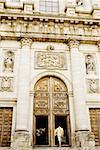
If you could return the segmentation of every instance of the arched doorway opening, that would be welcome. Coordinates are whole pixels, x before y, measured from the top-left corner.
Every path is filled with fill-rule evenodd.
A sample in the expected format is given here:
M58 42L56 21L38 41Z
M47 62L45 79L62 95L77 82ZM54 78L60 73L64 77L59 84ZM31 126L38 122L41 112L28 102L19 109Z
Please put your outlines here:
M53 76L46 76L37 81L37 82L34 87L34 101L33 120L33 144L35 145L42 146L40 145L56 146L58 143L57 139L54 134L55 127L56 128L59 124L64 130L64 136L62 141L62 145L65 146L67 146L71 144L70 141L70 123L69 110L68 91L68 90L64 82L58 78L57 78Z

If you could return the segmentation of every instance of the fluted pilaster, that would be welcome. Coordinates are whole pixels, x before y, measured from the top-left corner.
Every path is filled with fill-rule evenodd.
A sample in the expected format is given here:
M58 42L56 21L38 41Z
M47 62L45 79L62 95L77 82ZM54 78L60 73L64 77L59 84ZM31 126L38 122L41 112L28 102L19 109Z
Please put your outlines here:
M18 92L17 113L17 117L16 130L28 130L28 115L29 99L29 89L30 73L30 50L32 42L32 40L27 38L22 38L20 42L21 42L21 46L20 59L19 74L18 85Z
M74 99L75 115L75 119L76 125L75 125L76 130L88 130L89 127L87 117L87 113L85 101L86 100L85 96L85 92L83 87L84 85L84 79L83 72L82 68L83 68L81 60L81 55L79 51L79 46L80 42L76 40L70 40L69 39L68 44L70 48L71 58L72 73L73 87Z

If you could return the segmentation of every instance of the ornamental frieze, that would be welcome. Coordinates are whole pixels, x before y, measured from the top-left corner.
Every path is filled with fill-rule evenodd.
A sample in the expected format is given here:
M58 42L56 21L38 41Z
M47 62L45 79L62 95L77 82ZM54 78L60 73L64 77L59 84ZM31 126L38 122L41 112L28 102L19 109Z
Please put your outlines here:
M63 35L63 36L66 35L72 35L81 36L79 35L87 36L91 36L92 39L92 35L94 37L100 37L99 34L100 36L100 29L98 25L81 24L67 23L62 23L64 24L60 23L48 22L35 21L31 22L18 21L20 20L16 21L12 21L2 20L0 26L0 28L1 36L5 36L5 34L8 36L14 36L12 37L20 36L22 33L24 37L24 35L27 31L27 35L31 35L32 38L32 35L37 36L34 34L38 34L38 38L41 37L41 34L47 34L47 36L48 38L51 34L52 36L56 35L56 38ZM10 31L8 32L6 34L6 31ZM13 29L13 33L12 31ZM6 28L3 28L4 27Z
M53 53L49 52L41 52L37 51L39 52L35 52L35 68L46 69L66 69L66 60L65 62L66 58L65 60L65 54L62 52L51 52Z
M99 79L87 79L87 89L88 93L92 94L93 93L100 93L100 85L99 81L100 83Z
M14 78L13 77L9 77L5 76L6 77L0 77L0 92L13 92L13 87L14 83L12 82L14 82Z

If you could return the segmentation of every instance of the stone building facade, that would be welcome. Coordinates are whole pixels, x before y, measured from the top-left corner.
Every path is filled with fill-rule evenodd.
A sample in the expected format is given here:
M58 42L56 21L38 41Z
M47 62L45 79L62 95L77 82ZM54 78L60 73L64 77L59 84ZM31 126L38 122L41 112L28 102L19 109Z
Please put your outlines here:
M21 1L1 0L0 3L0 147L9 147L13 150L32 150L36 146L48 146L53 147L58 145L57 140L54 134L54 130L59 125L63 127L64 131L64 137L62 141L62 146L68 146L76 150L94 150L96 149L95 145L100 147L100 1L98 0L41 0Z

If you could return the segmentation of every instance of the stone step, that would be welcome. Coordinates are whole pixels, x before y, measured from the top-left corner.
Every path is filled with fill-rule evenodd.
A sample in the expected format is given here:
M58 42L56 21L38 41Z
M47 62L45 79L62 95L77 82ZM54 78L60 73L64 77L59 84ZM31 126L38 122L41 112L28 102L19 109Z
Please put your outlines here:
M35 147L32 149L37 150L72 150L72 148L68 147Z
M10 148L6 147L0 147L0 150L10 150Z
M30 150L77 150L77 149L69 147L32 147L34 148ZM11 148L5 147L0 147L0 150L11 150ZM94 150L100 150L100 146L96 146L96 149ZM92 149L91 148L91 150L92 150Z

